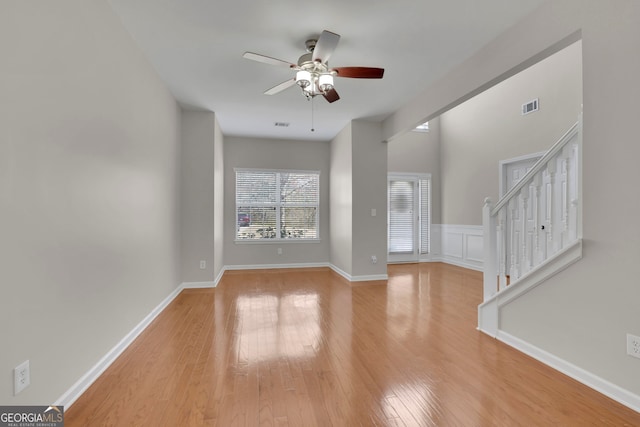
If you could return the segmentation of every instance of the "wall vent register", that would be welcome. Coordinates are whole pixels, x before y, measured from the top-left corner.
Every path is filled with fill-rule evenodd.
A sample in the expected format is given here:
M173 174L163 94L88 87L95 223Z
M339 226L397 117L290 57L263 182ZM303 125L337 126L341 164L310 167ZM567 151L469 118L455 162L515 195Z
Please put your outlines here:
M539 110L539 101L536 97L536 99L530 101L526 103L522 104L522 115L525 115Z

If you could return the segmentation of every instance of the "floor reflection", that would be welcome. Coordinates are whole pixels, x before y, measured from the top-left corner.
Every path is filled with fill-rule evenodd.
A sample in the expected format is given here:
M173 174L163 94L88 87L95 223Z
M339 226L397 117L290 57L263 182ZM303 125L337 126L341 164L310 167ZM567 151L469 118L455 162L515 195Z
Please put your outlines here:
M234 326L235 350L239 360L252 361L262 361L281 357L296 358L312 356L318 347L321 335L319 297L317 293L309 292L302 294L290 294L276 295L264 293L253 295L240 295L235 301L235 321Z

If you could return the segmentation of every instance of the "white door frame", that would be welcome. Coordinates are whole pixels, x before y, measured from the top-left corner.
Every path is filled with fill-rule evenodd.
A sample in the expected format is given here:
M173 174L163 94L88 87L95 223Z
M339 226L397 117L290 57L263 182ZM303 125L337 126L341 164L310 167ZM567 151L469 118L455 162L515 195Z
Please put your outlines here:
M411 254L396 254L390 255L387 251L387 262L391 263L414 262L419 262L421 257L420 252L420 222L421 218L420 214L419 197L419 180L431 180L431 173L409 173L389 172L387 178L387 183L393 180L403 180L412 181L414 184L414 242L414 252ZM389 209L389 200L387 200L387 212ZM431 211L428 214L429 222L431 217ZM429 200L429 211L431 208L431 200ZM387 224L387 239L388 235L389 224ZM386 217L389 218L389 212ZM429 199L432 197L429 194Z
M505 181L507 177L506 171L508 166L512 164L524 161L537 159L538 160L545 154L544 150L543 152L538 152L512 158L499 161L499 198L503 197L505 193L506 183Z

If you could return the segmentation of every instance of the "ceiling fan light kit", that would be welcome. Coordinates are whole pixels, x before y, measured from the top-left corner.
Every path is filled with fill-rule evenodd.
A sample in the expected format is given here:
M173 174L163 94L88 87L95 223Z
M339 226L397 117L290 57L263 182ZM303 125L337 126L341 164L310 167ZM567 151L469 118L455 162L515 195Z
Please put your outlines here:
M317 40L313 39L304 42L307 52L301 56L296 64L263 55L245 51L244 58L272 65L285 66L296 71L295 78L283 82L264 92L269 96L280 92L296 84L302 89L302 93L307 99L311 99L318 95L322 95L330 103L337 101L340 97L334 87L334 77L377 79L383 78L384 69L368 67L341 67L330 69L327 61L335 49L340 38L338 34L325 30Z

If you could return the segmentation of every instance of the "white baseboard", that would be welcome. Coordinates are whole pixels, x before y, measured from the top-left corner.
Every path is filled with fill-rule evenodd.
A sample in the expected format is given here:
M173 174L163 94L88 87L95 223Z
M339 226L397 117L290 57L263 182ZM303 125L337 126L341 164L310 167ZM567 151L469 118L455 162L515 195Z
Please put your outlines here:
M181 289L188 289L207 288L215 288L217 284L217 282L213 281L206 281L202 282L183 282L180 286Z
M281 264L267 264L245 265L229 265L224 267L224 270L243 270L266 269L281 269L302 268L306 268L329 267L329 263L303 263Z
M223 266L214 280L214 287L217 287L224 274L227 269L226 266Z
M496 338L541 362L576 380L593 389L628 407L637 412L640 412L640 396L618 386L567 361L545 351L531 344L503 331L498 331Z
M458 259L449 257L439 256L434 256L430 260L425 262L440 262L477 271L483 271L483 267L479 266L475 263L468 263L463 260Z
M236 265L226 266L224 270L241 270L264 269L279 269L302 268L309 268L328 267L346 279L351 282L371 281L380 280L388 280L388 274L354 276L350 275L331 263L295 263L293 264L272 264L250 265Z
M342 270L336 266L330 263L329 267L338 274L343 277L350 282L374 281L381 280L388 280L388 275L386 274L377 275L357 276L352 276Z
M61 396L56 401L53 405L60 406L64 406L67 410L88 388L118 357L151 323L175 298L182 290L184 286L180 285L156 307L119 342L73 385Z

